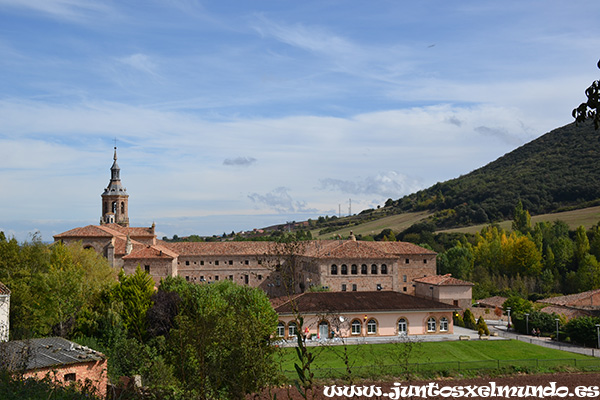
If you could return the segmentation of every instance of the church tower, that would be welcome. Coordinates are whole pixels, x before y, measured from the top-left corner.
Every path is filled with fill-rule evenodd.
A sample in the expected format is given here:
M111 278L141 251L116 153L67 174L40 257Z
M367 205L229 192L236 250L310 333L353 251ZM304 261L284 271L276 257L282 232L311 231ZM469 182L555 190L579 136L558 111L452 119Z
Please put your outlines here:
M111 170L111 178L108 186L102 195L102 216L100 222L101 226L103 224L116 223L126 227L129 227L128 208L128 195L125 188L122 186L120 178L120 169L117 163L117 157L116 146L114 149L114 161Z

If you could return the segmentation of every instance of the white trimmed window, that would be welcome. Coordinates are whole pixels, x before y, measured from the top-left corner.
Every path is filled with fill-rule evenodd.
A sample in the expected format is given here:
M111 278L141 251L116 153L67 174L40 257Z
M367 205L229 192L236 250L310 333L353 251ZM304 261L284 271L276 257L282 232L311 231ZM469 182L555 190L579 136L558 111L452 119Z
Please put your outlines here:
M361 333L361 325L360 321L356 320L353 320L351 326L351 334L354 335L360 335Z
M290 337L292 338L296 336L297 326L296 322L290 322L288 325L288 337Z
M370 334L377 334L377 323L374 319L370 319L367 324L367 333Z
M407 323L406 319L402 318L398 321L398 334L401 335L406 335L407 333Z
M436 330L436 320L434 317L430 317L427 322L427 331L430 332L435 332Z
M284 337L285 335L285 325L283 322L279 322L277 326L277 336L280 337Z
M447 332L448 330L448 320L446 317L442 317L440 320L440 331Z

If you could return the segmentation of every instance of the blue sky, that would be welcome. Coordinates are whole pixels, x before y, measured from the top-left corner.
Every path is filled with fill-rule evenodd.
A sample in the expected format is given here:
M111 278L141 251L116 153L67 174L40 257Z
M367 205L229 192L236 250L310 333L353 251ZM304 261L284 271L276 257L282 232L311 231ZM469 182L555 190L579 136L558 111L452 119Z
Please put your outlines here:
M41 0L0 0L0 230L22 241L38 230L45 242L66 229L100 222L100 196L109 179L115 137L123 185L128 189L131 225L148 226L156 221L159 237L192 234L211 235L326 215L348 214L350 198L354 213L466 173L551 130L571 122L570 111L584 100L584 89L600 75L595 65L600 57L600 2L595 1L351 1L231 1L159 0L131 1Z

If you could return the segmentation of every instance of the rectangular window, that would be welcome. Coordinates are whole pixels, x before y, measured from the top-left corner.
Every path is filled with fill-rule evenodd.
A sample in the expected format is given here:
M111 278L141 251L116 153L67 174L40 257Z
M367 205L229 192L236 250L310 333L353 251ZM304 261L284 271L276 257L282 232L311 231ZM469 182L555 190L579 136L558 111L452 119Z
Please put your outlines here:
M233 275L229 275L229 280L233 281Z
M259 274L257 277L258 280L262 280L262 275Z
M76 374L74 373L68 373L64 375L64 380L65 382L69 382L76 381Z
M215 281L218 281L219 280L219 276L217 275L215 275Z
M423 261L425 265L427 263L427 259L425 259Z
M245 260L244 263L245 265L249 265L249 260Z
M346 284L342 284L341 287L341 291L344 292L346 291Z
M403 288L404 293L405 292L407 292L407 288L405 285Z
M408 264L409 264L409 259L407 259L409 258L405 259L405 263Z
M217 259L215 262L215 265L219 265L219 261Z
M402 278L405 283L407 282L407 275L403 275L403 278Z
M229 265L233 265L233 261L231 260L229 260Z
M186 281L189 281L189 276L185 276Z
M186 266L189 266L190 264L189 260L186 260L185 263Z
M204 261L202 259L200 262L200 265L204 265Z
M357 286L358 285L354 284L352 286L352 291L357 291Z
M144 266L145 272L150 273L150 265L146 265Z
M259 266L260 265L262 264L262 260L260 258L258 261Z
M458 306L458 300L453 300L453 304L454 306Z

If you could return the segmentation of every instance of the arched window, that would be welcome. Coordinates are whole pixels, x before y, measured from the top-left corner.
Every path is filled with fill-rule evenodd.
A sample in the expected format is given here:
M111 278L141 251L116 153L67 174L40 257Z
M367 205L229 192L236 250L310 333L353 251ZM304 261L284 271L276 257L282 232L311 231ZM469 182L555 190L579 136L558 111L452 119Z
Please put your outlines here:
M284 323L280 321L277 326L277 336L280 337L284 337L285 335L285 325Z
M387 266L386 264L382 264L381 267L381 274L387 274L388 270L387 272Z
M377 334L377 323L374 319L370 319L367 324L367 333L370 334Z
M358 271L358 268L356 264L352 264L351 269L351 274L353 275L357 275Z
M366 275L368 271L367 266L366 264L362 264L361 267L361 274Z
M337 265L333 264L332 266L331 264L331 275L337 275L338 269L337 270Z
M117 202L115 201L116 202L112 202L112 212L115 213L117 212Z
M427 331L430 332L435 332L436 330L436 320L434 317L430 317L427 322Z
M296 322L290 322L288 325L288 337L293 338L296 336L297 329L297 325Z
M354 335L360 335L361 333L361 327L362 329L361 322L358 320L353 320L351 324L351 334Z
M377 274L377 266L376 264L372 264L371 269L371 274Z
M398 321L398 335L407 335L407 323L406 319L402 318Z
M125 212L125 203L123 202L121 202L121 214L124 214Z
M341 267L341 274L343 275L347 275L348 273L348 268L346 264L343 264Z
M446 317L442 317L440 320L440 331L447 332L448 330L448 320Z

